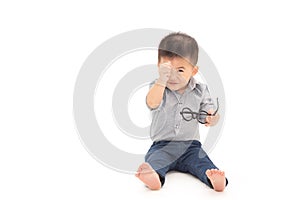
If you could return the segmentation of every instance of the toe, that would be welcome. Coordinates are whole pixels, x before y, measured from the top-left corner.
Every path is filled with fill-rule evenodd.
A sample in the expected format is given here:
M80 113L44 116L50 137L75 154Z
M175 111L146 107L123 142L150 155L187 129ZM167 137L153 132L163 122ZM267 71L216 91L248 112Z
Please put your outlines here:
M150 167L149 164L145 163L144 162L141 166L142 170L147 169L151 168Z
M211 170L207 170L206 173L206 174L209 178L212 174L212 171Z

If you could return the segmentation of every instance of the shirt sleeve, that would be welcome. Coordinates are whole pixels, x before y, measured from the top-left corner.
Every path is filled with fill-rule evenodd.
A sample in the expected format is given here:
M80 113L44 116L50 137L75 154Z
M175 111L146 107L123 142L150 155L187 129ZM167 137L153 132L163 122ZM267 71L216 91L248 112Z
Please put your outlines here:
M147 101L147 95L145 98L145 102L147 106L150 111L159 110L162 106L164 99L164 97L162 100L160 104L157 108L152 108L148 106ZM156 80L152 81L149 85L149 91L154 84L155 84Z
M208 88L207 85L205 85L203 91L202 96L202 100L200 104L200 109L205 111L208 112L210 110L215 110L216 108L212 99Z

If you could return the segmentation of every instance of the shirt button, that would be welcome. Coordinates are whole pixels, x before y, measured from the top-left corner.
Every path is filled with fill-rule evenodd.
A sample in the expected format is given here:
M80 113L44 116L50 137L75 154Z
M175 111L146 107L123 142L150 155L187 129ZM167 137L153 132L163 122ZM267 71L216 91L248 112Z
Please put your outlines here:
M175 127L177 130L179 127L178 123Z
M178 106L182 106L182 102L177 103L180 105Z

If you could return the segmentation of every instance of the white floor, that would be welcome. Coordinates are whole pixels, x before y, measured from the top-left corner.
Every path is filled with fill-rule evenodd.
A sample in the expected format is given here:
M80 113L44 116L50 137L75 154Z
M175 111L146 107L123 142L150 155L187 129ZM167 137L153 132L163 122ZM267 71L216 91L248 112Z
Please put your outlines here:
M177 172L171 172L167 175L164 187L158 191L152 191L145 187L134 175L122 174L98 165L93 167L91 171L87 172L88 180L92 182L83 184L83 190L91 199L95 199L105 197L128 199L189 199L193 198L198 199L220 199L237 200L241 199L246 200L248 199L273 198L277 197L282 198L291 198L298 196L295 183L298 181L292 180L299 178L299 174L286 175L283 162L279 162L271 156L265 159L257 154L256 161L255 163L255 156L251 157L246 157L249 155L242 156L242 149L235 153L228 148L225 150L221 142L227 143L225 139L219 142L220 149L217 146L210 156L220 168L225 170L229 183L224 192L219 193L212 190L202 183L196 178L190 175ZM82 192L77 190L79 194L83 195Z

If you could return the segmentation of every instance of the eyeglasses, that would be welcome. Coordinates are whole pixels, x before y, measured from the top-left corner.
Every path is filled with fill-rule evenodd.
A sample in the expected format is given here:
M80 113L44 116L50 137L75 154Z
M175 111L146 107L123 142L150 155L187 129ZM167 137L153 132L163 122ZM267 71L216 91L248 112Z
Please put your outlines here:
M188 107L184 107L180 113L185 121L191 121L193 119L197 119L198 122L202 124L206 124L206 117L209 116L215 116L217 114L219 107L219 102L217 97L217 108L213 114L209 113L203 110L199 110L199 112L194 112L189 108Z

